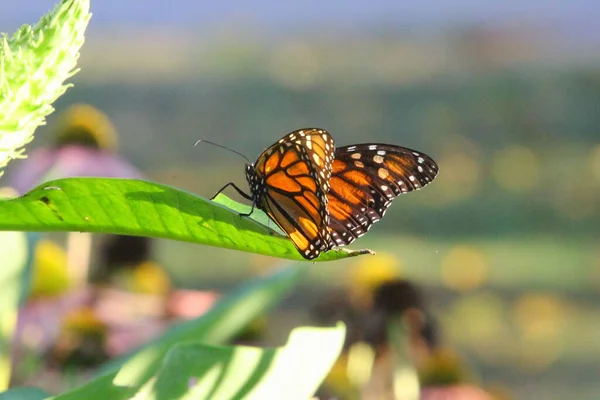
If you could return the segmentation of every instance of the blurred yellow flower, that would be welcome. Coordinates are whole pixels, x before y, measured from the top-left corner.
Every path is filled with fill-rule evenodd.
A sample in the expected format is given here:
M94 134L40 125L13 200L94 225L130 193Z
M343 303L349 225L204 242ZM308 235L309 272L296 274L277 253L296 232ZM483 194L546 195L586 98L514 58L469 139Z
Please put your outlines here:
M423 364L419 369L419 373L420 381L422 386L438 386L453 385L469 381L469 373L464 363L459 355L449 348L440 348L435 350L432 354Z
M60 116L59 122L56 129L56 137L55 142L58 144L82 144L105 150L116 150L118 146L116 129L106 114L90 105L84 104L74 104L65 110Z
M71 285L70 279L67 268L67 258L65 250L51 240L43 239L38 242L35 249L33 265L31 289L31 297L51 297L66 293L70 289Z
M373 257L360 257L352 267L349 273L348 282L349 289L353 297L362 304L369 301L371 295L376 288L383 283L398 278L401 270L399 260L391 254L383 253L379 253Z
M137 293L144 293L149 294L164 295L168 294L171 289L171 281L169 276L160 265L151 261L147 261L140 264L133 269L131 279L127 288L125 288Z
M348 365L348 352L343 352L336 361L324 381L323 386L340 397L341 396L346 399L353 399L357 398L357 387L355 387L349 378L347 369Z
M62 327L63 331L83 333L86 334L101 334L105 333L107 329L107 325L99 319L94 310L88 307L85 307L74 310L65 316Z

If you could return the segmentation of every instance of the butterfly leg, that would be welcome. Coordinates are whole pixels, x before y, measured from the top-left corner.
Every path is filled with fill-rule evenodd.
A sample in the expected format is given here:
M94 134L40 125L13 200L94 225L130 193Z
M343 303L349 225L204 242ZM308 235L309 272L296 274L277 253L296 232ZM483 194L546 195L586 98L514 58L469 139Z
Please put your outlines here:
M250 216L253 212L255 207L255 201L252 202L252 207L249 213L239 213L239 216L242 217L246 217Z
M210 200L214 200L214 198L216 198L218 194L225 190L227 187L231 186L243 197L249 200L252 200L252 207L249 213L240 213L239 216L242 217L246 217L250 216L253 212L255 207L255 202L253 198L249 195L244 192L239 188L232 182L230 182L227 184L218 191Z
M230 182L224 186L211 197L210 200L214 200L218 195L228 187L231 186L243 197L249 200L253 200L253 198L249 195L244 192L236 186L233 182Z

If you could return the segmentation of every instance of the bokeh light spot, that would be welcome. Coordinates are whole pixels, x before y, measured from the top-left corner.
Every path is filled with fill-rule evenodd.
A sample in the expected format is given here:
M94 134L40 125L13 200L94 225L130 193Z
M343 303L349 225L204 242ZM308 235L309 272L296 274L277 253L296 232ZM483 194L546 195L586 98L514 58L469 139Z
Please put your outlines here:
M538 338L553 337L557 335L564 324L565 320L565 307L561 301L556 297L548 294L526 294L518 299L514 305L513 312L515 323L525 337L529 337L534 339Z
M495 294L488 292L481 292L471 295L462 296L451 304L447 313L444 313L444 324L451 339L465 344L478 350L481 357L492 363L500 363L507 360L508 355L505 350L510 346L511 337L507 321L504 302Z
M590 164L593 176L594 176L596 180L600 183L600 144L594 147L591 152L590 159Z
M437 195L441 200L446 202L466 199L475 193L477 189L481 175L481 166L476 157L463 153L455 153L441 156L438 161L441 172L436 180L437 186L433 185L437 190Z
M516 145L507 147L498 151L494 156L492 164L492 172L493 176L499 185L506 190L515 191L522 191L530 189L536 186L539 181L539 162L537 157L533 151L525 146Z
M475 289L483 284L487 278L488 262L485 256L479 249L469 246L460 245L451 249L442 262L442 280L446 286L456 290L463 291Z

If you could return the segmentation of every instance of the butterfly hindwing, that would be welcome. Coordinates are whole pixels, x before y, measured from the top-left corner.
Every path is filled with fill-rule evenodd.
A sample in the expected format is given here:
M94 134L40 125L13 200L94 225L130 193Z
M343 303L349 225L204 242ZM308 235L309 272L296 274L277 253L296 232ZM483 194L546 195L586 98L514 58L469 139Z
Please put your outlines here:
M428 184L437 176L438 167L434 160L420 152L398 146L379 144L359 144L338 148L335 152L328 195L329 227L332 239L329 248L346 245L367 232L372 225L383 217L392 200L398 195L419 189Z
M248 171L250 185L257 206L265 211L274 222L288 235L304 258L311 259L330 247L331 239L328 227L329 223L329 214L327 204L334 148L333 140L327 131L310 127L292 132L264 151L258 158L253 169Z

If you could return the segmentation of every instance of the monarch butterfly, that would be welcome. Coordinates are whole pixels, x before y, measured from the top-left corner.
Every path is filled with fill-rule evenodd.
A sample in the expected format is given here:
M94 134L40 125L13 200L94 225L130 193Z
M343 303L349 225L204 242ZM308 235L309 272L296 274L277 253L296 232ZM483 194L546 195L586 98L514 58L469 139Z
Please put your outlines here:
M317 128L306 128L291 132L261 153L255 162L246 164L246 177L250 187L251 195L246 194L233 183L228 183L214 195L213 199L228 186L232 186L244 197L252 201L252 210L243 216L251 215L255 207L264 211L290 238L301 255L307 259L316 258L321 252L350 243L367 232L373 223L381 219L394 198L403 193L417 190L431 182L437 176L438 168L434 160L422 153L398 146L382 144L358 144L335 149L332 137L326 130Z

